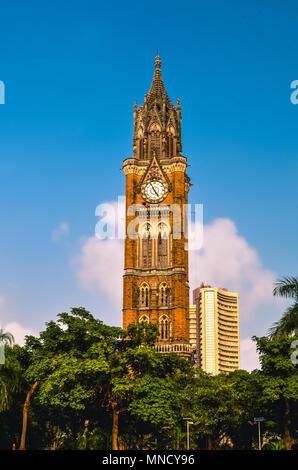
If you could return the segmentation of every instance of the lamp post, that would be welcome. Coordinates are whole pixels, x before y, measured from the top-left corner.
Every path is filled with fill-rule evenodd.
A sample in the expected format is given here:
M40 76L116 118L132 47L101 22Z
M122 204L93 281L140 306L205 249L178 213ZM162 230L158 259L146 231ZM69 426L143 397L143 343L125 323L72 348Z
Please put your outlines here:
M187 450L189 450L190 446L190 439L189 426L192 424L194 424L192 420L190 419L192 418L184 418L182 419L186 420L187 432Z
M254 424L258 423L258 434L259 446L259 450L261 450L261 422L265 420L264 419L263 417L254 417Z

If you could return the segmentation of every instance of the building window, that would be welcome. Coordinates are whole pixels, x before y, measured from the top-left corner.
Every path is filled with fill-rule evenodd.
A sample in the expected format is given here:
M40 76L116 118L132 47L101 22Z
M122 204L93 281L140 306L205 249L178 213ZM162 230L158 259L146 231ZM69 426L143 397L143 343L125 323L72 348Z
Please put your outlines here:
M167 283L166 282L162 282L160 285L159 290L159 306L162 307L169 307L170 305L170 289Z
M159 322L159 326L160 338L163 339L169 339L170 337L170 321L168 317L169 316L164 315L160 317Z
M166 224L160 224L159 229L157 241L157 249L158 267L159 267L163 268L168 267L168 259L169 235L168 226L167 228Z
M152 267L152 239L150 233L150 227L147 227L145 231L143 232L142 237L142 267L144 268L148 268Z
M144 323L149 323L149 317L146 315L142 315L139 319L139 323L146 322Z
M144 308L148 308L150 303L150 290L148 284L144 283L140 286L139 291L139 306Z

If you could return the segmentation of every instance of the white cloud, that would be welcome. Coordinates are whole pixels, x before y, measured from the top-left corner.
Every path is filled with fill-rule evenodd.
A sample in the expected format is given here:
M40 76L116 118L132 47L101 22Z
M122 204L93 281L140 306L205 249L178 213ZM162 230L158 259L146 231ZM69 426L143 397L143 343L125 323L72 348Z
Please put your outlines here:
M124 239L125 201L125 197L119 197L117 202L114 201L101 204L96 208L95 214L100 217L98 222L95 227L96 235L88 238L84 240L80 254L74 261L79 281L82 288L89 291L98 292L106 299L120 312L122 307L122 278L124 262ZM108 239L102 239L109 234L112 237ZM117 236L122 238L117 240Z
M256 344L250 338L246 338L240 341L240 365L241 369L243 369L249 371L249 372L255 369L259 369L260 365L258 353L256 349Z
M78 278L82 288L91 291L97 291L109 299L115 307L121 311L122 295L122 280L124 248L123 241L117 240L100 240L95 236L87 239L84 243L80 254L76 261Z
M239 302L240 316L247 318L252 315L257 308L265 304L273 304L273 298L272 294L273 284L276 278L275 273L263 267L256 250L250 246L246 240L238 234L237 229L233 221L229 219L216 219L210 224L204 226L204 242L201 250L194 251L190 251L189 255L190 265L190 279L192 288L198 287L202 282L217 287L224 287L231 291L239 293Z
M26 335L36 335L32 330L23 326L19 323L15 321L11 321L8 323L6 323L7 319L13 315L14 315L12 311L8 308L6 297L0 294L0 328L3 328L4 331L11 333L14 337L15 342L21 346L25 345L24 344L24 340ZM3 319L6 318L6 320Z
M57 228L53 230L51 235L52 241L57 242L59 242L61 239L69 234L69 224L66 222L61 222Z
M229 219L216 219L211 223L204 226L203 245L201 249L189 251L191 291L203 282L218 287L225 287L230 291L239 293L240 321L244 321L253 326L253 332L257 334L255 326L264 333L264 327L268 328L271 323L271 318L269 324L265 314L261 319L259 316L257 325L253 325L256 313L265 307L276 309L277 301L272 295L273 284L277 278L274 272L263 267L258 254L256 250L248 244L244 237L240 236L233 221ZM123 240L100 240L94 236L84 240L80 253L75 264L78 278L82 288L89 291L98 292L120 312L122 304L122 278L124 255L124 247ZM250 335L247 330L245 335ZM190 299L192 303L192 293Z
M35 333L31 330L22 326L20 323L16 322L10 322L3 327L4 331L7 332L11 333L14 337L15 343L21 345L19 346L23 346L25 342L25 336L28 335L35 335Z

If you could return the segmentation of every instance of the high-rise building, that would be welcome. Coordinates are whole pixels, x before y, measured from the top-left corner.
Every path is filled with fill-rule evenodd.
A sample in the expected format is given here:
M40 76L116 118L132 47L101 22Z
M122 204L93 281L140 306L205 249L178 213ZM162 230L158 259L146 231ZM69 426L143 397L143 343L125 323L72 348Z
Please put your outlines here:
M182 155L181 130L181 109L179 99L174 107L167 94L162 77L160 56L155 58L155 72L149 93L145 94L144 103L140 106L134 105L133 156L124 160L123 169L126 179L126 234L136 215L133 210L137 209L140 222L135 226L136 238L126 235L123 283L123 328L126 329L129 324L144 321L158 324L160 335L156 350L165 353L175 352L186 357L190 356L189 331L189 290L187 241L183 233L183 228L179 231L175 223L184 220L183 208L188 202L188 193L190 186L190 180L186 173L187 165L186 157ZM182 214L175 218L174 209Z
M191 304L189 307L189 340L192 352L192 356L196 363L198 362L198 329L197 312L197 308L195 304Z
M227 289L208 286L203 286L193 290L193 302L196 306L197 310L197 332L198 330L197 343L198 347L197 354L197 366L209 373L215 375L219 373L227 373L240 368L239 328L239 319L238 294L230 292Z

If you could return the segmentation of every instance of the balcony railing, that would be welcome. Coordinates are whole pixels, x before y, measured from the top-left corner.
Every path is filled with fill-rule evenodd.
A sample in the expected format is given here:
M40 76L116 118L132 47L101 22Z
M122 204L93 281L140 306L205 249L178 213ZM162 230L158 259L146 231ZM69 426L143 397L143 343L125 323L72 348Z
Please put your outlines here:
M188 357L191 355L192 349L190 344L189 343L181 342L174 342L170 343L160 342L155 344L155 350L160 353L167 354L173 353L177 354L181 356Z

